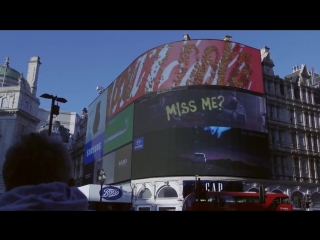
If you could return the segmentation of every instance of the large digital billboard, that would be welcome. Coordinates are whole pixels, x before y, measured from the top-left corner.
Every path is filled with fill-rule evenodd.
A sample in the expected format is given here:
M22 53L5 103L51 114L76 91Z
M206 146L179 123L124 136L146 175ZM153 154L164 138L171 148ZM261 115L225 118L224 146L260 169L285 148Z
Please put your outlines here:
M105 91L101 93L97 99L88 107L88 118L86 134L86 139L85 143L87 143L93 139L94 139L100 134L105 132L106 115L107 97L107 90L105 90Z
M136 179L152 177L175 176L228 176L237 177L264 178L266 179L271 177L271 171L268 159L268 134L266 133L237 128L217 126L189 126L191 127L170 128L148 132L133 140L132 167L132 179Z
M104 155L113 150L131 141L132 140L133 132L133 123L134 105L132 104L125 109L114 117L110 119L107 120L107 127L106 125L104 144L103 153Z
M84 166L85 165L98 159L102 157L103 155L103 149L104 137L104 133L102 133L96 137L92 140L85 144L84 162Z
M132 147L131 143L106 155L101 159L95 161L93 172L94 173L93 180L93 184L98 184L98 173L100 169L103 169L106 175L106 184L110 184L120 182L131 179L131 165Z
M134 135L135 138L142 136L144 133L151 132L161 129L200 126L226 126L250 130L260 132L266 132L264 120L266 112L266 106L264 98L251 93L224 88L213 88L209 89L190 89L182 91L172 91L156 95L146 98L135 104Z
M84 185L93 184L94 172L94 162L92 162L90 163L85 165L83 169L83 174L82 185Z
M221 85L235 87L249 90L260 93L264 93L260 50L256 49L234 42L219 40L190 40L188 41L180 41L159 46L144 53L130 64L108 88L107 113L107 118L111 118L135 100L147 93L154 92L174 87L193 85Z

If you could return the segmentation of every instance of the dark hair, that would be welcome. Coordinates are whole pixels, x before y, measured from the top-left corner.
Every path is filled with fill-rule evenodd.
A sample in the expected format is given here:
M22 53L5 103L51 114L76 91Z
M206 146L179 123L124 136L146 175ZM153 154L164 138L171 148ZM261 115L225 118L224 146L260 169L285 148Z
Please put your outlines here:
M230 94L231 96L236 97L236 92L232 91Z
M8 191L16 187L27 185L37 185L42 183L59 182L68 183L72 177L72 166L71 157L66 147L59 141L44 134L36 133L32 133L30 134L22 135L20 139L8 149L5 155L2 172L6 191Z

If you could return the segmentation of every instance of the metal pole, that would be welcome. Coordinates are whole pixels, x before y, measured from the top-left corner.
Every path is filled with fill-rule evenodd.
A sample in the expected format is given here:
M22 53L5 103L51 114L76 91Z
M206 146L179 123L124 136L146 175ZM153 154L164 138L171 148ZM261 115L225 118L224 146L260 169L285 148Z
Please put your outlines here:
M100 192L100 197L99 210L102 211L102 192L103 182L99 183L101 184L100 187L101 185Z
M54 101L55 103L56 97L52 97L51 109L50 113L49 124L49 130L48 135L51 136L52 130L53 115Z

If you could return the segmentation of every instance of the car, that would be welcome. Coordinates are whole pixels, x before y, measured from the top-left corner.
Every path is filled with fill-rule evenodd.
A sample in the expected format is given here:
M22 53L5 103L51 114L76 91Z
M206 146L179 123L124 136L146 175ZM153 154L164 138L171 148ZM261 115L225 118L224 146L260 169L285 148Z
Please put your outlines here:
M197 152L195 153L194 153L192 158L192 162L193 166L195 164L203 164L204 167L206 164L207 158L206 160L206 155L203 153Z

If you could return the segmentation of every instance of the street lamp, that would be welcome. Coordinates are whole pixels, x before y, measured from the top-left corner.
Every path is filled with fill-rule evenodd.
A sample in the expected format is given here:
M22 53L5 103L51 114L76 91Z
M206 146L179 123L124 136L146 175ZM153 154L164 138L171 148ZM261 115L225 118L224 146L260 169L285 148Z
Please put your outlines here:
M102 192L102 188L105 181L106 177L105 173L103 169L102 169L99 171L98 180L100 184L100 205L99 203L100 207L100 211L101 210L102 202L102 194L103 196Z
M41 98L50 99L52 100L51 105L50 115L49 122L49 131L48 135L51 136L52 128L53 115L59 115L59 111L60 107L57 105L55 105L55 101L63 103L65 103L68 101L64 98L62 98L45 93L40 96Z

